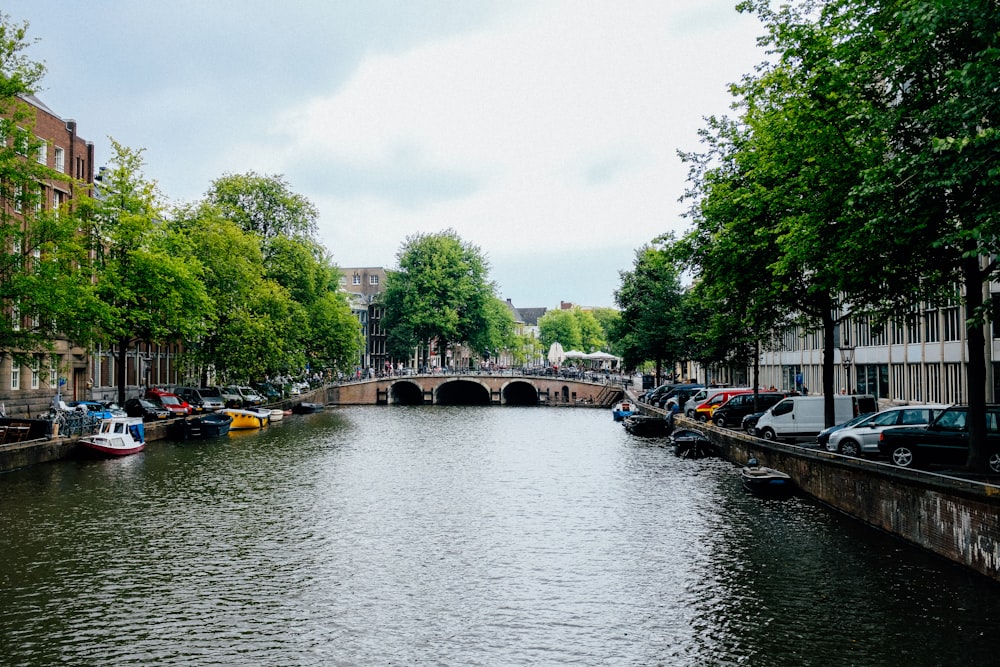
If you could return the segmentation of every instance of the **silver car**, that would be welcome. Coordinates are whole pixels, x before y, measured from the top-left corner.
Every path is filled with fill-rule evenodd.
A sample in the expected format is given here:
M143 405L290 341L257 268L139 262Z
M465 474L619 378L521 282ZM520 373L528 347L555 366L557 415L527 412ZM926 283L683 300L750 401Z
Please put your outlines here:
M855 457L879 454L879 433L888 428L926 426L941 412L949 406L942 404L927 404L890 407L880 412L874 413L854 425L837 430L830 435L826 445L828 451Z

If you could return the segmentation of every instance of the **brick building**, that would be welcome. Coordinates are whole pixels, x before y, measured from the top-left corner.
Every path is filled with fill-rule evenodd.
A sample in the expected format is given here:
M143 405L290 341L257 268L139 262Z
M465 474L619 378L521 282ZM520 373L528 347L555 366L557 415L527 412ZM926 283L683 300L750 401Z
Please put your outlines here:
M6 130L0 138L8 148L13 148L24 160L34 160L75 180L46 179L38 183L36 210L56 210L79 194L91 192L94 174L94 145L77 135L77 126L74 120L61 118L35 96L30 95L20 98L26 105L26 116L6 125ZM9 415L35 415L46 411L55 392L61 388L64 397L84 397L89 376L87 351L66 339L55 340L52 353L35 355L35 362L28 365L14 363L10 354L3 354L0 360L0 400ZM25 225L30 218L17 196L1 196L4 210L16 224ZM19 316L15 305L5 316L12 317L14 327L31 326L31 322ZM32 134L38 143L37 151L18 148ZM17 243L3 252L18 252Z

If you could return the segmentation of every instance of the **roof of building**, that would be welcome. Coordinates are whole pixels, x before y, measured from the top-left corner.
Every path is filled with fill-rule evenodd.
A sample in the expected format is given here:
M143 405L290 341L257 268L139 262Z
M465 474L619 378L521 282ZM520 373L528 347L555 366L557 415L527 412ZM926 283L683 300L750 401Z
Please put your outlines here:
M544 307L536 307L534 308L523 308L519 309L524 324L530 326L538 326L538 320L546 313L548 309Z

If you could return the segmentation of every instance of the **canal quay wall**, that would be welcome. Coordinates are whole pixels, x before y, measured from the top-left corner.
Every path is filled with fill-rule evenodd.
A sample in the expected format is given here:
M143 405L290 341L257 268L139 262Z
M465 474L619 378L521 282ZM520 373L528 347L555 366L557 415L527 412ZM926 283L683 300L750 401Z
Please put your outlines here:
M677 423L703 431L718 449L722 458L743 466L751 458L757 458L761 465L778 469L789 474L800 490L824 504L874 527L973 570L996 581L1000 581L1000 486L989 482L903 468L876 461L849 457L816 449L768 441L739 432L715 427L679 417Z

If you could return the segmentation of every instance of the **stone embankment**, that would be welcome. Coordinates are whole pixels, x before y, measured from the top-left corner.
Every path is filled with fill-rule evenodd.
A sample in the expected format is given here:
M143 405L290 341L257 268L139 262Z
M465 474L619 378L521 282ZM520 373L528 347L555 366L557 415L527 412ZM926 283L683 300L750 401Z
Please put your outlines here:
M901 468L884 462L849 457L812 448L766 441L738 431L714 427L678 417L678 424L704 431L725 459L742 466L753 456L762 464L788 473L803 493L867 524L969 568L994 580L1000 580L1000 479L961 476ZM644 412L664 414L661 410L643 405Z

